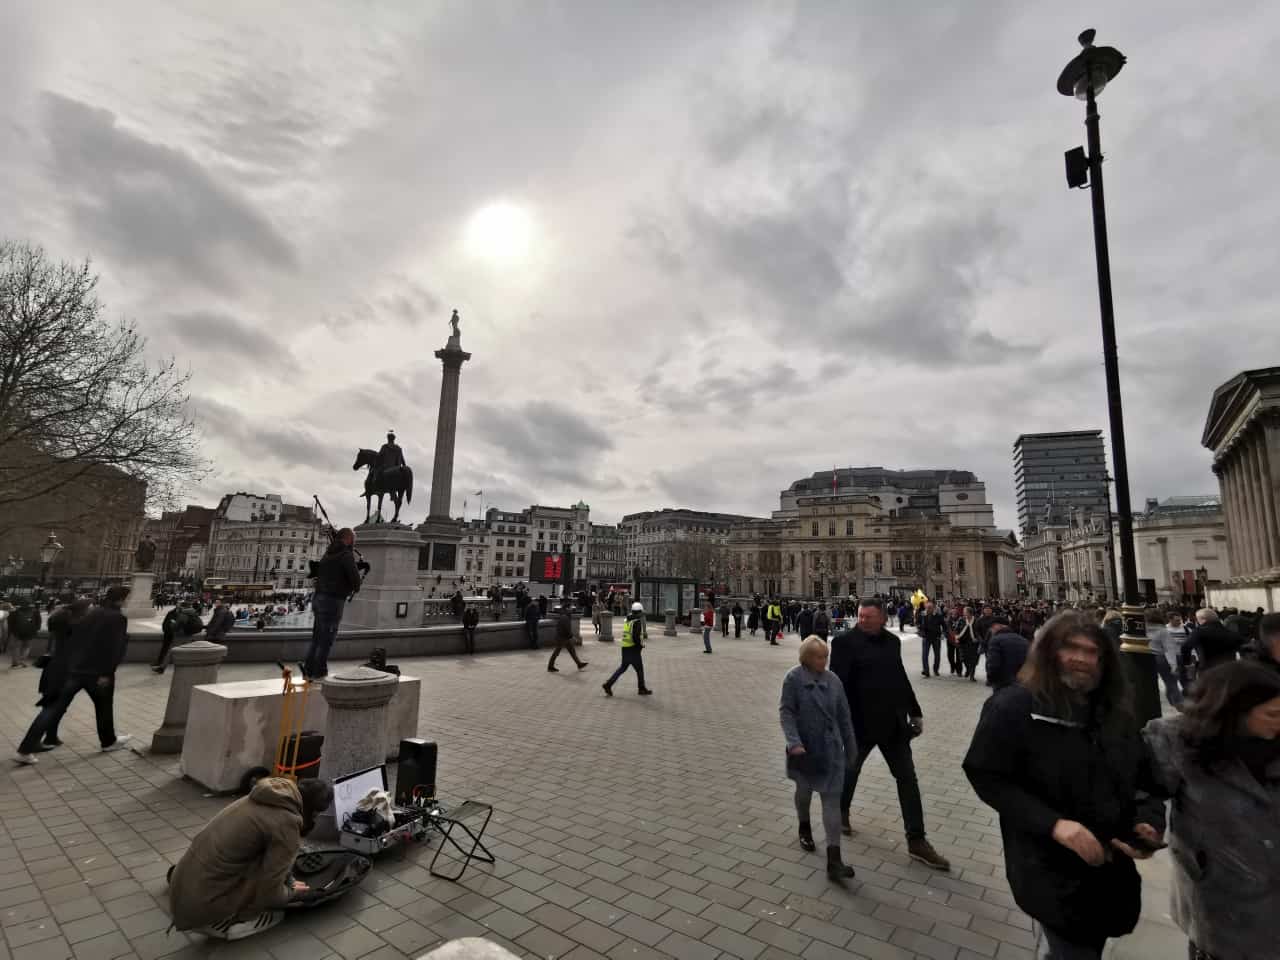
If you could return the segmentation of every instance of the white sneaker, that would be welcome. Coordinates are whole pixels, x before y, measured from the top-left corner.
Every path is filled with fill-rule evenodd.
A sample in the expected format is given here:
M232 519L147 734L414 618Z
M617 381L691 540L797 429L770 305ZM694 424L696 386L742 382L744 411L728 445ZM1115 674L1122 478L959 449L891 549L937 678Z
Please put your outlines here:
M232 941L240 940L265 931L280 923L284 916L284 910L267 910L254 918L244 921L229 920L209 927L199 928L195 931L213 939Z
M122 749L127 748L132 737L131 735L126 734L122 735L118 735L115 741L111 744L101 748L101 752L105 753L112 752Z
M34 755L29 754L17 753L13 758L16 763L23 765L35 765L38 761Z

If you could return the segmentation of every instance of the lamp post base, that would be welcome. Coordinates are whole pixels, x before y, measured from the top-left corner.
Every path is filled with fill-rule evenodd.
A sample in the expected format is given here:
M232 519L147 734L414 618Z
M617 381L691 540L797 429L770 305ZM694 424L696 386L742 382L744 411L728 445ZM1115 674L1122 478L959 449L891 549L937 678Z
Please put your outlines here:
M1139 731L1149 720L1161 717L1161 705L1158 678L1155 663L1155 654L1150 648L1146 634L1145 610L1141 605L1124 604L1121 609L1124 625L1120 648L1121 665L1131 689L1134 719Z

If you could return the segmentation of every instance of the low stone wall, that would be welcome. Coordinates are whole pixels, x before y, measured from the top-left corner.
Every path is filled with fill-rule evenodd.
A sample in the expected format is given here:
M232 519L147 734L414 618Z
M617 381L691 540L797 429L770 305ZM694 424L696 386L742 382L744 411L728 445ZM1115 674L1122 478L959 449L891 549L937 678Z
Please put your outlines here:
M374 630L340 630L329 660L364 660L375 647L385 647L389 663L399 658L456 655L464 653L462 630L458 625ZM310 641L310 631L294 630L235 630L220 641L229 648L225 662L273 662L296 663L304 658ZM497 651L527 649L525 625L522 621L481 622L476 629L476 654ZM131 633L125 662L153 662L159 651L161 639L156 633ZM547 619L539 622L539 641L544 648L554 645L555 620ZM581 645L580 628L575 623L575 644Z

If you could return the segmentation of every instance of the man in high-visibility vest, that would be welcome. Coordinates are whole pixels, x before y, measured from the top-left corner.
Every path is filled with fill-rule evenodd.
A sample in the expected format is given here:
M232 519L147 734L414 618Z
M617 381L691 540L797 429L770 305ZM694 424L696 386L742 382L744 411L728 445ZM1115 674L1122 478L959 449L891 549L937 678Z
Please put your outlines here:
M782 608L775 598L769 602L766 613L766 635L771 645L778 645L777 636L781 625L782 617Z
M637 676L639 695L650 695L654 692L645 686L642 656L643 641L647 638L646 622L643 606L640 602L634 602L623 626L621 642L621 665L602 686L607 696L613 696L612 688L615 683L629 667L634 667Z

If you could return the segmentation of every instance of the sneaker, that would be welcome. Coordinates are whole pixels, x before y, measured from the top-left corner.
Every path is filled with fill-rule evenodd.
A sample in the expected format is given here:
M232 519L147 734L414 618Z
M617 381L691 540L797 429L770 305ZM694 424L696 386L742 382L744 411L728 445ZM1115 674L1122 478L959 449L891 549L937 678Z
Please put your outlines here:
M63 745L63 741L55 737L50 737L46 736L43 742L45 746L51 749Z
M950 871L950 862L937 852L925 838L908 841L908 855L913 859L939 871Z
M645 696L654 694L652 690L648 688L638 690L638 695Z
M925 670L922 674L923 679L928 679L930 678L930 674L926 671Z
M590 664L586 661L582 661L577 664L577 669L579 670L583 669Z
M153 665L150 668L153 673L158 674L163 674L165 671L165 667L161 666Z
M711 650L704 650L705 655L706 654L710 654L714 652Z
M113 752L127 748L132 737L126 734L124 735L118 735L116 739L113 743L101 748L102 753Z
M548 666L547 669L548 672L559 672L558 668L554 666Z
M34 755L25 753L16 753L13 759L17 763L23 765L35 765L38 761Z
M602 684L602 688L605 692L606 696L611 697L613 696L611 686L607 683Z

